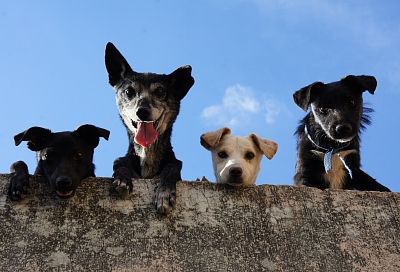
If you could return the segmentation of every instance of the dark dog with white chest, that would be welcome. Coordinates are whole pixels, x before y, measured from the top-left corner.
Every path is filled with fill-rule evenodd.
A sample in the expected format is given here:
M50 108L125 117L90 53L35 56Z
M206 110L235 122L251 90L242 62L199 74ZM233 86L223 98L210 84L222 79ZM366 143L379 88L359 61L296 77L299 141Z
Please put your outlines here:
M160 181L154 200L158 213L167 214L175 206L176 190L176 182L181 179L182 162L176 158L171 145L172 126L177 117L180 107L180 103L194 83L190 66L182 66L170 74L140 73L133 71L127 61L112 43L108 43L105 52L105 62L109 77L109 82L116 92L116 99L120 116L127 130L129 141L128 151L126 155L115 160L113 167L114 184L117 191L124 197L132 190L132 179L143 178L152 178L159 177Z
M96 176L94 172L95 168L93 161L94 149L98 146L100 137L108 140L109 134L108 130L87 124L81 126L74 131L52 132L48 129L40 127L32 127L14 136L15 144L18 146L21 142L26 141L29 149L37 152L38 163L34 175L43 178L54 192L61 198L68 198L73 196L77 188L83 179ZM21 161L17 161L11 165L11 176L9 188L9 194L12 200L19 200L29 184L29 174L27 165Z
M365 90L374 95L377 84L376 79L372 76L359 76L349 75L339 81L326 84L318 81L295 92L293 96L295 103L306 112L310 105L311 110L300 123L296 132L298 139L297 149L298 155L296 166L295 184L320 188L368 190L377 191L391 191L360 169L360 132L371 122L368 114L372 110L363 106L362 94Z

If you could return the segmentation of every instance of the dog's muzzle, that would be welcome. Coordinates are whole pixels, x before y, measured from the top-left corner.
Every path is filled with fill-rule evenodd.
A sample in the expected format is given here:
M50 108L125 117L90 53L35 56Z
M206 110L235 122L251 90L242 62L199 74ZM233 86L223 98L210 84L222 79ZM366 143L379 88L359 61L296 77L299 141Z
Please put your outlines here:
M335 135L334 135L336 139L346 139L353 138L354 134L354 131L352 126L348 123L343 123L345 124L339 124L335 126Z
M73 196L75 191L75 190L73 187L73 183L71 178L67 176L61 176L56 178L55 185L57 195L62 198L68 198Z
M228 183L234 185L240 185L243 181L242 177L243 171L241 167L233 167L229 169Z

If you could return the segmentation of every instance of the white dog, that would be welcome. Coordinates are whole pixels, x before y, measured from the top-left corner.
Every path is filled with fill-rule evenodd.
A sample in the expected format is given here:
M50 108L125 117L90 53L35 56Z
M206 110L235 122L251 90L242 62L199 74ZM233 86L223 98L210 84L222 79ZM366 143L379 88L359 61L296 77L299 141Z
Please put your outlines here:
M261 138L254 134L250 134L248 137L232 136L230 128L222 128L214 132L209 132L201 135L200 140L201 144L208 150L211 151L214 171L215 176L218 183L226 183L232 185L238 185L247 186L254 185L260 168L260 162L263 154L269 159L272 159L276 152L278 146L275 142Z

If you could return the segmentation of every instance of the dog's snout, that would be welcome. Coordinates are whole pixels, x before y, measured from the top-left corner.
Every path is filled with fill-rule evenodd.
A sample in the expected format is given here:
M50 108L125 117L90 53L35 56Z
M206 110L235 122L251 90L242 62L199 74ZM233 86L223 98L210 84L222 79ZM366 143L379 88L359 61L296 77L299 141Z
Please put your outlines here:
M66 188L68 188L72 186L72 179L70 177L64 176L59 176L61 177L57 177L56 182L57 187Z
M150 116L151 118L151 115L150 108L146 107L141 107L137 110L136 114L138 118L142 121L151 121Z
M335 130L337 134L341 137L346 137L351 135L352 133L352 126L350 124L346 123L344 124L340 124L335 127Z
M230 176L236 177L240 177L242 174L243 173L242 168L238 167L232 167L229 171Z

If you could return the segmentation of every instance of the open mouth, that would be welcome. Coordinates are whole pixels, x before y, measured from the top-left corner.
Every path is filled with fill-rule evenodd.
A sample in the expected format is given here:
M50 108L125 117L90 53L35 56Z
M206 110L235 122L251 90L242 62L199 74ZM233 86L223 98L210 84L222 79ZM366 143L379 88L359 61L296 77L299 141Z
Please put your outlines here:
M136 132L134 136L134 141L141 146L145 148L146 148L155 142L158 137L158 132L157 134L156 128L158 127L158 123L159 119L155 121L135 121L131 120L133 126L136 130Z
M134 128L137 129L138 127L138 123L152 123L154 128L156 129L158 127L159 119L155 121L135 121L131 120L131 122Z
M73 196L74 192L74 190L68 191L62 191L56 190L57 195L61 198L68 198Z

